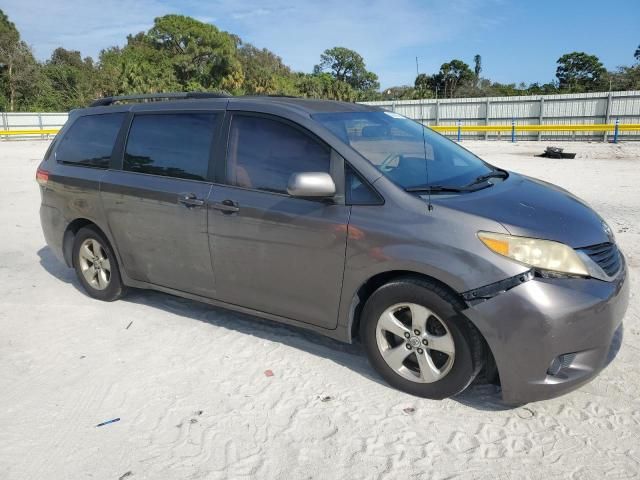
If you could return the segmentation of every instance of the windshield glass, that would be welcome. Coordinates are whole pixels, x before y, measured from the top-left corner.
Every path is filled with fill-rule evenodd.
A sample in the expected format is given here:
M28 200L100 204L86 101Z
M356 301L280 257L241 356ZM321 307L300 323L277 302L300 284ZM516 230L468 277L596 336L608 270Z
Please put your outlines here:
M311 116L323 125L366 158L385 175L403 188L408 188L437 185L441 186L462 187L470 184L478 177L493 171L492 167L455 143L414 121L392 112L375 111L365 112L320 113Z

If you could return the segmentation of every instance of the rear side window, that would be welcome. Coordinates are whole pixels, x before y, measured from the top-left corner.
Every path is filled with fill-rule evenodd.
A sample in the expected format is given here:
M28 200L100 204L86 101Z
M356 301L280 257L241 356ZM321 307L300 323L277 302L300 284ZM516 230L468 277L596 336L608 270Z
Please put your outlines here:
M228 180L232 185L278 193L287 193L287 185L291 174L301 172L330 172L330 149L299 129L279 121L257 116L234 115L230 129L227 162Z
M134 117L128 137L124 160L124 169L128 171L196 180L206 180L212 143L214 138L216 114L210 113L181 113L179 114L139 114Z
M55 154L57 161L68 164L75 164L98 168L108 168L113 148L124 117L126 113L110 113L112 114L89 115L79 117L71 126L60 142Z

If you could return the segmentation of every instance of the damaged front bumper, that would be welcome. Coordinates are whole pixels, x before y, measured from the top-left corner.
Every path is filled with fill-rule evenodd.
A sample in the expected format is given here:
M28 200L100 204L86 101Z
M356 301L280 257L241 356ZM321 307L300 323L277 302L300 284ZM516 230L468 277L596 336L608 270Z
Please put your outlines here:
M494 356L501 382L503 401L509 404L520 404L555 397L568 392L590 381L606 366L614 335L620 325L628 304L629 288L626 267L624 262L616 278L608 282L590 278L542 278L531 271L495 284L462 294L469 306L463 312L482 333Z

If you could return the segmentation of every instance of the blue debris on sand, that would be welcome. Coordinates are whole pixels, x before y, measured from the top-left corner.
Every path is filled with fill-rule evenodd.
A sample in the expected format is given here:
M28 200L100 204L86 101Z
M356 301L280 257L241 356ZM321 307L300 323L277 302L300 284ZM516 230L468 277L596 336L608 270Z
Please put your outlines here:
M96 427L106 426L104 425L106 425L120 421L120 418L116 418L97 424Z

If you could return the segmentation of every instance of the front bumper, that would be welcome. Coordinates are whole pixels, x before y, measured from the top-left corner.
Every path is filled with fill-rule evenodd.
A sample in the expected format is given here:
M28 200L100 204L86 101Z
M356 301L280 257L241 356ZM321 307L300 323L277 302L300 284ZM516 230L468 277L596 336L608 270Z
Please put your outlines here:
M610 282L592 279L554 279L534 278L492 298L467 308L464 312L484 336L494 356L501 382L503 401L508 404L520 404L555 397L568 392L590 381L605 367L614 335L620 325L628 304L629 288L626 267L623 259L623 265L616 279ZM553 360L562 355L565 361L555 374L547 373Z

